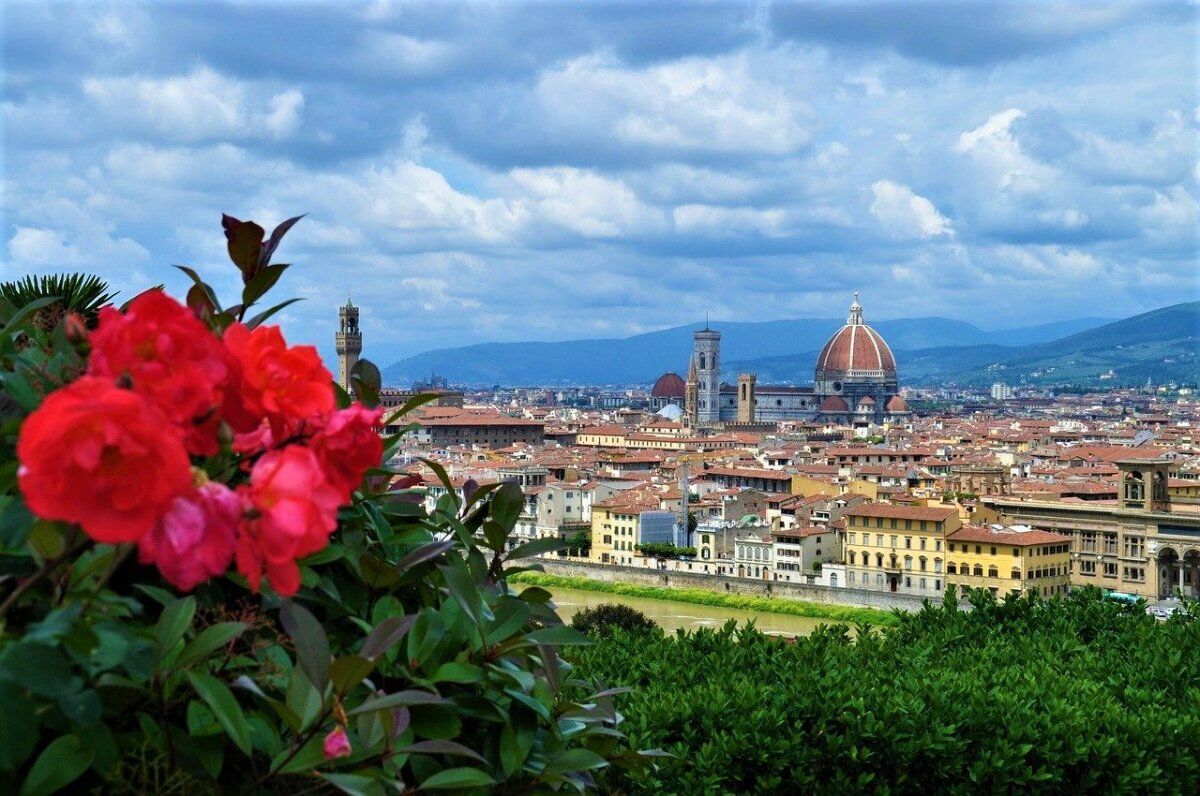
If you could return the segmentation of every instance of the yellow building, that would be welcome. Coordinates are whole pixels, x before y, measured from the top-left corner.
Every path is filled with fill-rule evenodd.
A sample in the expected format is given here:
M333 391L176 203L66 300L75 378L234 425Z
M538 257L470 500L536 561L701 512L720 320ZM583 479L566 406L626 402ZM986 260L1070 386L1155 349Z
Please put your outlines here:
M943 592L945 581L945 536L962 526L957 510L952 507L929 507L869 503L846 509L842 515L846 523L845 540L846 586L918 595L934 599Z
M635 547L643 541L642 526L644 518L651 517L659 527L665 521L670 523L674 513L661 510L658 501L641 497L629 497L619 495L610 500L592 505L591 545L590 558L599 563L632 564L637 552Z
M946 577L948 584L960 588L988 588L995 596L1003 596L1011 592L1033 592L1044 597L1068 592L1070 583L1070 536L1023 526L1006 526L997 524L985 526L965 526L946 536L947 552Z

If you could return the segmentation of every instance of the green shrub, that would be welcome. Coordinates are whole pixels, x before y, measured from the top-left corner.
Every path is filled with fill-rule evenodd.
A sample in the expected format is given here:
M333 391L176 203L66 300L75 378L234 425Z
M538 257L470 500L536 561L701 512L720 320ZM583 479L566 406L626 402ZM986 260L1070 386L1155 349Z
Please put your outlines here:
M636 550L646 556L664 558L696 557L696 547L685 547L677 546L671 543L645 543L634 546Z
M103 544L72 523L34 518L18 486L17 439L26 418L52 393L77 378L87 362L88 347L62 317L48 329L36 313L58 300L45 295L20 308L0 295L0 582L0 793L100 792L173 793L343 792L375 795L402 789L476 791L584 790L594 784L594 772L610 765L642 765L647 757L628 752L610 694L590 695L557 650L589 641L557 618L544 588L512 588L508 579L527 558L559 548L559 540L535 540L505 552L525 499L516 485L488 485L460 501L441 466L428 464L449 489L429 512L414 490L388 487L394 474L375 466L342 507L328 545L299 561L300 589L288 600L268 589L256 594L237 570L215 576L182 597L134 554L136 543ZM231 327L288 267L269 264L280 230L267 239L261 226L226 218L229 249L246 282L239 304L222 310L214 291L195 275L187 306L214 331ZM224 427L217 455L189 459L194 478L244 488L248 477ZM353 373L356 395L369 405L378 394L378 369L362 360ZM87 307L104 291L83 282L77 296ZM400 442L387 439L383 459ZM242 509L238 523L256 518ZM111 497L129 507L129 495Z
M636 743L675 753L655 771L610 778L607 788L667 794L728 793L1016 793L1192 793L1200 766L1200 610L1161 623L1088 592L1045 601L1030 597L994 601L988 594L972 594L973 612L960 611L952 604L898 617L898 626L875 632L862 628L854 639L845 626L824 627L788 645L730 622L725 628L659 638L615 636L569 654L579 673L633 688L622 704L623 728Z
M631 633L640 633L659 629L658 625L643 613L623 604L606 603L581 610L574 615L571 624L575 629L592 638L601 638L611 636L616 628Z

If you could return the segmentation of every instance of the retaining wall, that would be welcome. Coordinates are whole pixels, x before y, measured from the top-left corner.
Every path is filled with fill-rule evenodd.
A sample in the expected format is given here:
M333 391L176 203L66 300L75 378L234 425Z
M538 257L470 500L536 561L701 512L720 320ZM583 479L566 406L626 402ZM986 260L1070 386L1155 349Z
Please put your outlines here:
M833 588L819 585L766 581L721 575L671 570L667 571L617 565L538 558L548 574L579 577L600 581L669 588L700 589L721 593L729 593L800 600L815 603L890 609L917 610L922 606L922 599L914 595L850 588Z

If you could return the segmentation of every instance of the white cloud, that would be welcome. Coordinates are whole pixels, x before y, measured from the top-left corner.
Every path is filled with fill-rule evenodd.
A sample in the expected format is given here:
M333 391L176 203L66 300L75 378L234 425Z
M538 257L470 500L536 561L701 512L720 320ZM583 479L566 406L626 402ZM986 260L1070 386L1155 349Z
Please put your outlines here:
M523 195L513 203L523 209L522 216L548 222L587 238L615 238L657 228L663 223L661 212L641 202L635 192L621 181L584 170L563 167L538 169L515 169L508 175Z
M794 99L776 79L767 79L743 56L704 59L690 58L639 69L624 66L605 56L594 55L578 58L541 75L535 93L553 128L585 134L606 131L625 144L703 152L783 154L797 151L811 141L815 124L806 105Z
M942 235L954 236L950 221L926 198L916 194L907 186L887 180L880 180L872 184L874 198L870 206L870 212L892 236L899 238L930 238Z
M165 77L89 77L82 82L85 96L115 124L123 126L147 125L158 133L179 141L198 141L225 137L283 139L293 135L299 129L304 102L303 94L295 88L273 93L262 86L228 78L203 65L184 75Z

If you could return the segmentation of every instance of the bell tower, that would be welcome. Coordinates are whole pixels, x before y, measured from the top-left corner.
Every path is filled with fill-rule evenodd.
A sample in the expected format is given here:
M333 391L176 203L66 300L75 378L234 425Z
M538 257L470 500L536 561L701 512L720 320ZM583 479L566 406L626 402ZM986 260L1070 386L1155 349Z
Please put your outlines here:
M351 391L350 375L353 368L357 362L362 349L362 337L359 325L359 310L348 297L346 304L339 308L339 328L335 336L335 346L338 357L338 382L347 392Z
M706 323L706 328L693 333L693 361L696 366L697 388L697 420L699 424L714 424L720 421L719 407L720 389L720 332L709 329Z

